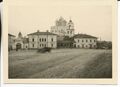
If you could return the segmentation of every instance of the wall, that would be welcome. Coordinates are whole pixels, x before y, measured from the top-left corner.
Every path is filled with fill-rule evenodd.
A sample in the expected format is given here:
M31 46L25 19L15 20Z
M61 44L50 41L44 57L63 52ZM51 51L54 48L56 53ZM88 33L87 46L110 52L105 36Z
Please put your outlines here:
M91 38L75 38L75 40L74 38L75 42L74 46L77 48L96 48L97 46L96 41L97 43L97 39ZM87 43L86 41L87 39ZM91 40L91 41L90 42L90 40ZM91 45L91 46L90 47L90 45Z
M28 47L30 48L34 48L32 49L37 48L49 47L56 48L57 46L57 36L55 35L30 35L28 36L29 40L29 44ZM50 40L53 38L53 41ZM54 46L51 45L52 43L53 45ZM33 40L34 37L34 42ZM40 39L41 39L41 40L40 41ZM33 47L33 45L34 45L34 46Z

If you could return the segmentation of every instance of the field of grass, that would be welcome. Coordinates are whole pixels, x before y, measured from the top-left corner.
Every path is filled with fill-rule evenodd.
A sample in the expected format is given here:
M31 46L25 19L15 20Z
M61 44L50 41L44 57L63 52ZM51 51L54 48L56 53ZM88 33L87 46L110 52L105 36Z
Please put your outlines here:
M9 78L111 78L112 76L112 54L111 50L105 50L87 49L55 49L50 53L37 53L35 50L12 52L9 53Z

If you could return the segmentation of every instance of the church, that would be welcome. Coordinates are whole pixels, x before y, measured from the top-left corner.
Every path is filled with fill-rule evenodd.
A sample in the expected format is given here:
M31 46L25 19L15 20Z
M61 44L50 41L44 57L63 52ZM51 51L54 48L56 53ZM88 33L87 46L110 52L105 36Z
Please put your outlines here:
M51 26L51 31L50 29L51 33L58 34L56 35L63 37L61 36L66 36L73 37L74 35L74 24L71 19L67 22L63 17L60 17L59 19L55 21L55 25L53 26Z
M91 36L92 35L82 34L76 34L74 33L75 29L74 28L74 24L72 20L71 19L67 22L63 17L61 17L57 20L56 20L55 24L56 25L51 27L51 32L58 35L57 38L57 48L96 48L97 46L97 37Z

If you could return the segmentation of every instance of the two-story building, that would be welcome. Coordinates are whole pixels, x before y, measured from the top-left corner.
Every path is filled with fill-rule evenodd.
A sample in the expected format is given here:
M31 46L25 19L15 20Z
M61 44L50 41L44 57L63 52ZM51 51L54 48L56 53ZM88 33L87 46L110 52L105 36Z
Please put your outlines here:
M30 49L35 49L47 47L56 48L57 46L57 35L49 32L48 31L46 32L42 32L38 31L33 33L28 34L28 38L29 42L28 47Z
M74 37L74 42L75 40L74 47L79 48L96 48L97 46L97 37L91 36L92 35L82 34L76 34Z

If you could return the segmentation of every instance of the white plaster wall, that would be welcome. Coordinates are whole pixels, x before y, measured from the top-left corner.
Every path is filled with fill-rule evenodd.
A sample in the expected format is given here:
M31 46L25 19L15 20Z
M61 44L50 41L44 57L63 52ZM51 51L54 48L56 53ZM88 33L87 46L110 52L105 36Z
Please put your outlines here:
M90 48L90 43L92 46L92 48L96 48L93 46L96 46L97 39L91 38L76 38L74 39L76 43L75 44L78 49L78 45L79 45L81 49L83 44L85 49L86 48ZM79 39L79 43L78 41ZM83 43L82 41L83 39ZM87 43L86 41L87 39ZM90 41L91 39L91 43ZM95 43L94 41L95 39ZM87 46L88 47L86 47L86 46Z
M27 47L31 48L41 48L45 47L46 44L46 47L50 47L55 48L57 47L57 36L55 35L30 35L28 36L29 40L29 46ZM44 39L46 39L46 41L41 41L40 40L41 37L41 40ZM51 41L51 38L53 38L53 41ZM32 40L34 37L34 42ZM53 44L53 47L50 45ZM34 43L34 47L33 46ZM42 46L43 44L44 46ZM41 44L41 45L40 46L40 44Z

